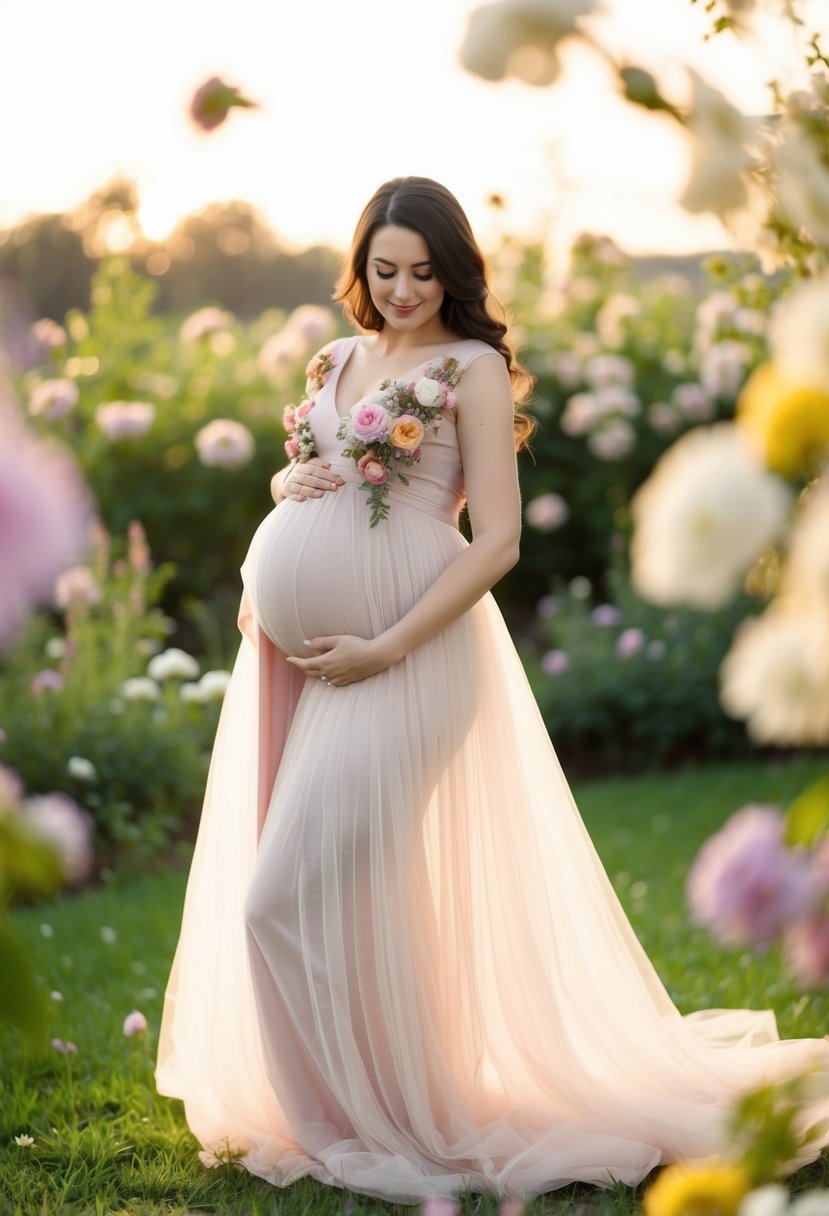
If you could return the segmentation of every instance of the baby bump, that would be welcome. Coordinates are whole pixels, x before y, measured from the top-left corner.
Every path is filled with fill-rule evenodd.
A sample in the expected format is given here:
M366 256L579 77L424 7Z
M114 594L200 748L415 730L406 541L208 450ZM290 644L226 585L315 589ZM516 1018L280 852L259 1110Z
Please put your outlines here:
M356 486L346 485L334 492L300 503L286 500L262 523L251 547L251 592L258 619L267 634L282 651L292 655L307 654L304 638L341 634L373 637L396 622L424 592L464 542L458 533L419 512L398 511L370 529L364 493Z

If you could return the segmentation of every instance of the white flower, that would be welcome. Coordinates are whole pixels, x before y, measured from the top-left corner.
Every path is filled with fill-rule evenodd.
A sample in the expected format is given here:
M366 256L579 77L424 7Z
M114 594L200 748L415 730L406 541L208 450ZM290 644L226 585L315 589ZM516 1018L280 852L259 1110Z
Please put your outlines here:
M583 381L583 368L581 359L573 352L565 351L553 355L549 361L549 369L565 389L574 389Z
M69 775L84 781L95 781L97 774L94 764L89 759L79 756L73 756L68 759L67 768Z
M544 532L551 532L565 522L569 515L569 511L566 501L558 493L548 492L530 500L525 507L524 514L527 523L538 530Z
M624 293L616 293L608 298L596 316L595 324L597 332L606 346L613 348L621 346L627 337L628 322L641 313L641 304L635 297Z
M45 652L48 657L53 659L65 657L66 652L66 643L65 638L56 636L49 639L45 647Z
M156 416L156 409L153 404L139 401L115 401L97 406L95 418L97 424L111 442L117 442L125 439L141 437L151 426Z
M204 466L237 469L248 463L253 456L255 449L254 439L249 429L240 423L227 419L215 419L199 430L196 435L195 442L200 461Z
M593 0L498 0L473 11L460 53L461 64L469 71L489 80L499 80L508 75L514 75L533 85L548 85L557 77L559 70L557 47L561 39L577 30L577 19L593 10Z
M230 681L231 675L229 671L216 669L205 672L200 679L199 684L202 700L206 701L222 699Z
M196 659L184 651L178 648L169 648L151 659L147 668L148 676L153 680L161 682L167 679L174 678L192 679L199 676L200 667Z
M634 428L625 418L612 418L591 434L587 441L589 449L602 460L615 460L627 455L634 447L636 438Z
M695 140L690 177L680 202L685 209L694 213L712 211L721 214L742 206L746 200L746 185L740 174L751 167L753 159L744 145L756 133L757 123L733 107L721 93L710 86L693 70L689 68L693 85L693 102L685 124Z
M74 408L79 398L79 391L75 382L67 379L49 379L35 386L31 393L28 403L28 412L34 416L40 416L50 421L58 420Z
M798 1195L792 1199L787 1216L826 1216L829 1211L829 1189L817 1189Z
M710 420L713 414L713 405L707 393L699 383L687 382L674 387L671 397L672 403L685 418L697 422Z
M711 345L702 358L699 371L700 380L705 391L713 397L735 398L743 384L747 371L747 366L752 357L752 350L746 343L733 340L724 340Z
M779 132L779 144L770 152L770 161L778 176L776 193L780 209L796 229L802 226L817 243L829 244L829 170L823 160L821 142L816 136L812 136L797 121L785 120Z
M69 883L83 880L89 872L92 862L92 820L66 794L52 793L27 799L23 804L23 812L26 820L37 833L42 838L54 848L59 857L64 877Z
M595 395L597 405L602 415L622 414L631 417L637 416L641 411L641 401L630 389L620 384L611 384L599 388Z
M653 430L662 434L672 434L678 429L681 420L676 410L669 404L665 402L654 402L648 407L647 414L648 421Z
M629 386L633 383L635 374L634 368L631 360L623 356L612 354L603 354L595 356L587 361L584 368L585 377L590 387L595 389L613 385Z
M805 598L815 599L817 608L829 613L829 477L824 477L821 483L809 492L805 506L797 517L789 539L789 552L784 574L784 586L786 590Z
M726 603L739 586L741 578L761 550L778 534L785 520L790 497L787 486L760 465L733 424L724 423L689 431L665 453L633 500L632 575L637 590L643 597L661 605L684 604L712 610Z
M770 346L775 361L782 372L797 383L806 383L825 388L829 383L829 273L799 284L792 293L779 302L772 315L770 330Z
M445 391L443 385L438 381L429 377L421 377L414 386L414 395L419 404L425 407L440 406L444 399Z
M204 700L199 682L184 682L180 685L179 692L180 699L184 702L189 703L200 703Z
M777 599L761 617L748 619L742 623L721 668L721 703L730 716L746 720L749 733L757 743L816 745L829 742L829 618L825 612L817 612L785 599Z
M117 937L116 930L110 926L102 926L100 929L100 936L102 941L106 944L111 945L115 944Z
M36 341L43 347L56 348L66 345L67 339L66 330L51 318L44 317L35 321L31 327L32 334Z
M136 677L125 680L122 684L120 691L123 698L127 700L147 700L151 701L158 700L161 695L161 689L155 681L147 677Z
M26 1134L15 1135L14 1140L15 1144L21 1147L30 1148L34 1146L35 1142L33 1138Z
M787 1213L789 1194L787 1188L778 1184L771 1184L753 1191L744 1198L738 1210L738 1216L783 1216Z
M180 338L186 343L194 343L204 336L226 330L233 320L232 314L216 307L209 306L198 310L190 315L182 324L180 330Z

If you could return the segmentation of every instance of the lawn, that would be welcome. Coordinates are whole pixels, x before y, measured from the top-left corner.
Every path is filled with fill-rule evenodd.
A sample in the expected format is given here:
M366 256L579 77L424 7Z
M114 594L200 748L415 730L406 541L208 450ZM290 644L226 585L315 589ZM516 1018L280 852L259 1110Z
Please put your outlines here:
M0 1212L3 1216L104 1215L149 1216L213 1212L230 1214L405 1213L413 1210L353 1196L306 1180L283 1192L228 1166L206 1171L200 1164L179 1103L155 1095L152 1079L153 1055L167 971L176 939L186 874L181 867L142 876L122 876L100 889L15 914L15 923L35 962L51 999L51 1034L77 1044L77 1054L29 1058L13 1036L0 1038ZM801 994L785 977L775 951L762 958L715 949L706 935L687 926L683 898L684 875L697 846L727 815L747 801L785 802L823 769L816 760L770 766L751 764L581 784L575 790L587 824L636 929L681 1010L723 1006L774 1007L783 1036L820 1035L829 1030L829 994ZM528 1213L587 1213L591 1216L624 1216L637 1210L637 1195L623 1187L607 1193L572 1186L528 1205ZM149 1038L127 1039L120 1030L126 1014L137 1007L150 1022ZM800 1173L799 1185L829 1185L829 1164L821 1162ZM498 1210L489 1197L467 1196L464 1211L485 1216ZM35 1138L32 1148L17 1147L14 1136L25 1133Z

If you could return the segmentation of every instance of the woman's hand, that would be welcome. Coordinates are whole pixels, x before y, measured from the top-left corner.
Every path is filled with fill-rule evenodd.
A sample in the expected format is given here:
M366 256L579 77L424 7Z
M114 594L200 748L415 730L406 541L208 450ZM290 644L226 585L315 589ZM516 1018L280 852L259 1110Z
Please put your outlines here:
M368 639L353 635L337 635L310 639L306 643L309 653L309 658L288 657L287 661L303 671L309 676L324 680L331 685L342 686L363 680L389 667L393 661L382 638Z
M333 491L344 483L342 478L330 472L330 463L315 455L305 461L300 461L289 466L275 477L272 482L272 495L277 502L285 498L300 502L310 497L320 497L327 491ZM273 492L275 487L282 498L277 499L277 494Z

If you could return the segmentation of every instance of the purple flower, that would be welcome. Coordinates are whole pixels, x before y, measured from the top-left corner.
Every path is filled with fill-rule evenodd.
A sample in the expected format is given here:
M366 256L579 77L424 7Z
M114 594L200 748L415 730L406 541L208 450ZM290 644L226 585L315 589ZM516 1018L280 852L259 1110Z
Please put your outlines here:
M774 941L787 923L803 915L809 908L822 885L806 857L787 850L784 844L784 821L779 808L771 806L748 805L732 816L720 831L706 841L696 857L687 879L687 896L694 923L707 926L719 941L728 945L750 945L761 949Z
M825 984L829 979L829 915L816 914L795 921L786 928L783 939L784 957L789 970L801 986L810 988Z
M600 604L592 611L591 618L594 624L600 627L613 627L619 624L622 618L619 610L614 605L608 604Z
M64 686L64 677L58 672L52 669L43 669L37 673L32 679L30 689L33 696L40 696L45 690L51 690L58 691Z
M560 600L558 596L552 595L547 595L538 600L536 610L539 616L543 619L548 619L556 615L560 607Z
M554 649L545 653L541 660L541 666L543 671L549 675L558 675L569 669L570 663L567 653L560 649Z
M645 641L645 636L642 630L637 627L631 627L622 631L617 640L616 647L616 654L621 659L626 659L631 657L637 653L643 648Z

